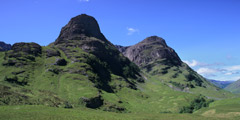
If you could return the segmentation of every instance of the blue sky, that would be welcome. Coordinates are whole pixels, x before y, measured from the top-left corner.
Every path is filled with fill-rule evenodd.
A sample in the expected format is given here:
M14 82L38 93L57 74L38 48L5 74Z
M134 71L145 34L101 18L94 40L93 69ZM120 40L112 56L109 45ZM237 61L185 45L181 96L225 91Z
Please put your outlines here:
M2 0L0 6L0 13L1 17L0 22L0 41L12 44L18 42L35 42L41 45L47 45L52 42L57 38L62 27L73 17L83 13L90 15L95 17L99 23L102 32L111 43L127 46L135 44L140 41L149 36L156 35L165 39L169 46L175 49L183 61L189 64L195 70L202 75L208 78L220 80L235 80L240 79L240 29L240 0Z

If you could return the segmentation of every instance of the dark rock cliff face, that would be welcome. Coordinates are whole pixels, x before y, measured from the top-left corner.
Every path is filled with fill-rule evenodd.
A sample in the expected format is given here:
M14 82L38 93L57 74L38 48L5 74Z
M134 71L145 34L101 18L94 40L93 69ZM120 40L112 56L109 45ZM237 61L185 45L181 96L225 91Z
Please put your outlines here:
M77 40L81 39L85 36L90 37L94 37L101 40L106 41L107 41L103 34L101 32L98 24L95 18L92 17L85 14L84 14L77 16L71 19L69 23L65 26L63 27L59 36L55 42L53 43L55 44L64 43L62 42L67 42L67 40Z
M11 45L10 44L6 44L6 43L0 41L0 51L7 51L11 49Z
M123 54L136 64L140 66L145 65L156 60L161 59L165 59L169 62L174 65L181 65L181 60L177 54L171 47L167 46L167 45L164 39L161 38L156 36L152 36L150 37L149 37L137 44L129 47L117 47Z

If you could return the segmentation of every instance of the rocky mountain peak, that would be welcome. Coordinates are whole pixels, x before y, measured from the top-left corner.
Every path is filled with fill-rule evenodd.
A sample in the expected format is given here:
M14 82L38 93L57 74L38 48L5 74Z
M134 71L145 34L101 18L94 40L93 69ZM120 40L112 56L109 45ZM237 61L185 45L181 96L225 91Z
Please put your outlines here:
M140 66L144 65L148 65L147 64L157 60L165 60L169 63L175 65L181 65L181 60L175 51L171 47L167 46L167 45L164 39L157 36L152 36L147 38L135 45L129 47L124 50L123 54L136 64Z
M161 45L165 47L167 47L167 45L164 39L160 37L156 36L150 36L152 37L148 37L139 43L140 44L156 44Z
M78 40L82 38L83 37L94 37L101 40L106 41L106 39L102 33L101 32L98 24L95 18L91 16L89 16L85 14L81 14L71 19L67 25L63 27L61 31L59 36L55 42L55 44L62 43L66 42L66 40L73 40L78 39Z

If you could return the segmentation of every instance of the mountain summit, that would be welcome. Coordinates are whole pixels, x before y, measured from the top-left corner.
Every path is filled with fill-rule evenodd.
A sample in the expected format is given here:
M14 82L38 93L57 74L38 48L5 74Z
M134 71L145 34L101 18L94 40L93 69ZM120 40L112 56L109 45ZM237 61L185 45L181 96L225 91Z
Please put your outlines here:
M63 42L67 40L70 40L81 39L83 36L94 37L101 40L106 41L106 39L102 33L101 32L98 24L96 20L96 19L91 16L89 16L85 14L81 14L81 15L75 17L71 19L67 25L63 27L59 36L55 42L55 44L58 44Z
M138 65L141 66L157 60L160 59L165 59L171 62L172 64L177 65L181 65L181 61L179 57L175 51L170 47L166 44L165 40L157 36L152 36L145 39L139 43L130 47L129 47L122 53L132 61Z

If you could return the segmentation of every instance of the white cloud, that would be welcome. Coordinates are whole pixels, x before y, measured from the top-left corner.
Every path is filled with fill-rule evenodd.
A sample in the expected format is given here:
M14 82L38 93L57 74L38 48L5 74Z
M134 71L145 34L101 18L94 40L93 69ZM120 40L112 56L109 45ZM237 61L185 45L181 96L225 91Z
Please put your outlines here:
M234 73L230 72L228 72L223 75L232 75Z
M199 62L195 60L191 60L193 61L182 61L184 62L190 66L190 67L194 67L200 64L199 63Z
M227 67L226 70L233 71L235 71L240 70L240 65L234 65L236 66Z
M91 0L77 0L80 2L89 2Z
M139 32L139 30L134 28L128 28L127 26L128 34L129 35L131 35L137 32L138 34Z
M209 68L200 68L196 71L200 74L203 75L213 75L213 74L218 72L218 70Z
M198 67L196 66L203 67L216 66L225 65L222 63L216 63L218 62L210 64L206 63L200 62L196 60L189 61L185 60L186 61L182 61L184 62L190 66L191 67Z

